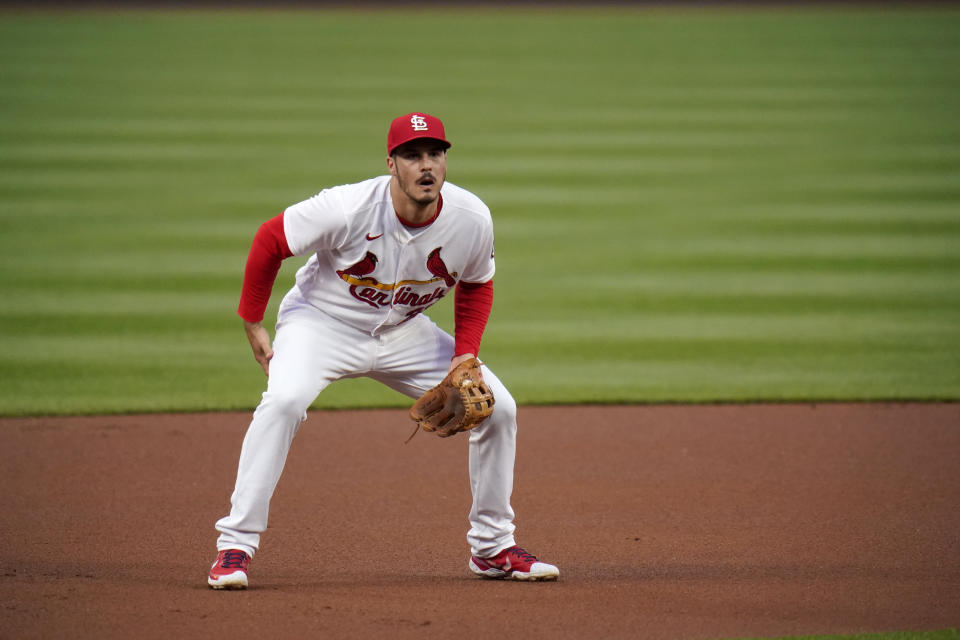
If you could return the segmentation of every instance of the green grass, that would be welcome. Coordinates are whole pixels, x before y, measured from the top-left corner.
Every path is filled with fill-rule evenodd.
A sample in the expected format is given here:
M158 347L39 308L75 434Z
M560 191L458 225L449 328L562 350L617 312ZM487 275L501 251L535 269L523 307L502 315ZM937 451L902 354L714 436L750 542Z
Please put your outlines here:
M960 399L960 38L960 10L873 9L605 10L294 11L3 13L0 23L0 415L253 408L264 385L235 313L245 255L258 223L322 188L383 173L385 127L396 114L422 109L444 118L453 141L448 178L482 196L493 209L497 231L496 301L482 352L522 403ZM366 380L335 384L319 398L319 407L400 406L407 400ZM299 261L284 266L268 316L272 317ZM445 300L431 316L451 327L451 304Z

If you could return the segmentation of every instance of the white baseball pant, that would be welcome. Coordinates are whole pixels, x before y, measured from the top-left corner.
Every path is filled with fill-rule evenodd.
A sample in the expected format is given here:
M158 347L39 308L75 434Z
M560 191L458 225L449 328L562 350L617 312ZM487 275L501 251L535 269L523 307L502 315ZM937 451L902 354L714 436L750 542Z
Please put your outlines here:
M321 391L332 382L341 378L367 376L415 399L446 376L454 347L453 338L422 314L375 337L339 322L305 301L295 286L285 297L279 310L268 384L243 440L230 514L216 522L218 550L237 548L255 556L262 532L267 528L269 504L283 469L293 439L309 407ZM490 556L514 544L514 514L511 504L516 443L516 403L500 380L484 365L483 377L496 399L493 414L469 433L469 473L473 500L469 515L470 528L467 537L473 555Z

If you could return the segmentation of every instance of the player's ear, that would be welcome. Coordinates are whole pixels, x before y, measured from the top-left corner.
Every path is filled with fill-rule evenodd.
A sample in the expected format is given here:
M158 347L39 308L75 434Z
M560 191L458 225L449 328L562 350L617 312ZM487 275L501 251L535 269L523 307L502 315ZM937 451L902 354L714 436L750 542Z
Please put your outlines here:
M386 164L389 171L391 175L396 175L395 164L395 159L391 156L386 157Z

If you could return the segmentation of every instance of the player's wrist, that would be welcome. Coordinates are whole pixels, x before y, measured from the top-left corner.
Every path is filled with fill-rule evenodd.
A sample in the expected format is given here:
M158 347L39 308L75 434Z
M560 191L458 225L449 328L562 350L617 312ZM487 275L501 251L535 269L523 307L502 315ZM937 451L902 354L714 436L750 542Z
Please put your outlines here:
M262 331L263 327L261 322L252 322L247 320L243 320L244 329L248 336L252 336Z

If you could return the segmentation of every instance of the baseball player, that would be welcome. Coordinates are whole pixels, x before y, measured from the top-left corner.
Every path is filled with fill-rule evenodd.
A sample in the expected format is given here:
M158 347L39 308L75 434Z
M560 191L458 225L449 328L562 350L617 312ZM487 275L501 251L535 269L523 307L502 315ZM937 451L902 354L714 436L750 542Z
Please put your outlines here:
M230 513L216 523L218 556L209 573L208 584L215 589L246 589L248 567L267 525L269 504L293 439L313 400L331 381L365 375L415 399L440 382L458 363L476 356L493 302L494 240L490 211L476 195L445 181L448 142L442 121L425 113L411 113L392 120L387 137L387 175L326 189L259 226L246 265L239 309L254 356L267 374L269 383L244 437ZM484 364L481 377L497 399L491 415L469 432L469 472L472 494L467 540L472 551L468 567L480 577L526 580L554 580L560 571L516 545L511 503L516 439L516 403L501 382ZM273 343L261 323L282 259L310 255L280 306ZM422 312L454 289L455 336L444 332Z

